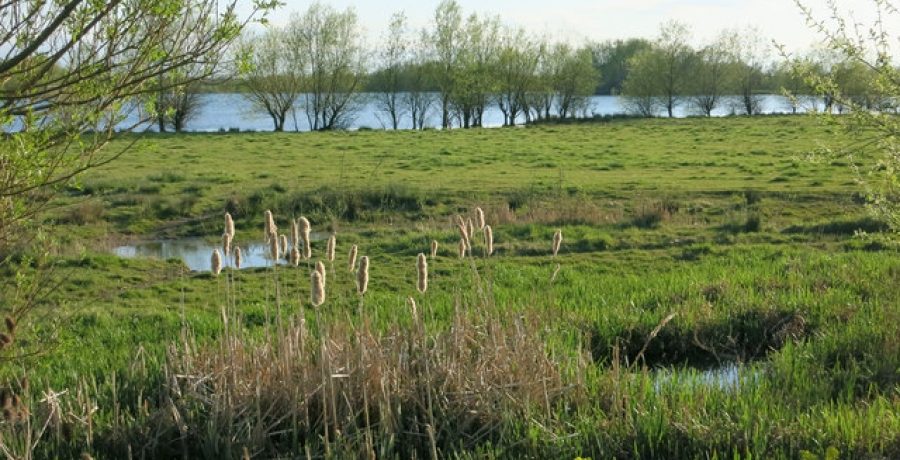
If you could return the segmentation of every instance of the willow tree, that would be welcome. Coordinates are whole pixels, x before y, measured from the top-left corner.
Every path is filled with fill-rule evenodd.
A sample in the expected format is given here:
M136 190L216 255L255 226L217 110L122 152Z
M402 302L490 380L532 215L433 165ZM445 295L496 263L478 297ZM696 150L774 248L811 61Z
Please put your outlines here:
M799 64L795 70L805 77L806 82L819 95L833 100L831 105L843 107L843 114L838 115L829 110L821 114L829 121L844 128L854 140L849 147L831 149L829 153L849 155L863 164L859 172L866 189L869 207L873 214L888 224L895 231L900 231L900 137L900 71L895 54L898 36L895 28L890 27L900 19L900 11L889 0L877 0L872 3L875 21L867 27L850 20L850 13L840 9L836 2L829 2L828 20L823 20L801 2L796 2L806 16L809 26L820 34L824 47L837 56L842 67L853 69L865 74L865 78L854 78L851 87L841 71L821 72L811 66Z
M162 91L214 75L226 48L248 22L276 6L274 1L254 1L247 16L238 15L236 2L209 0L65 0L57 1L0 1L0 123L4 132L0 148L0 264L8 265L13 258L20 259L41 231L42 213L61 187L70 184L79 173L117 159L127 147L113 150L108 143L119 132L145 126L154 118L153 99ZM0 291L1 313L18 321L36 305L34 292L23 294L19 277L0 279L5 286ZM182 71L191 65L192 72Z

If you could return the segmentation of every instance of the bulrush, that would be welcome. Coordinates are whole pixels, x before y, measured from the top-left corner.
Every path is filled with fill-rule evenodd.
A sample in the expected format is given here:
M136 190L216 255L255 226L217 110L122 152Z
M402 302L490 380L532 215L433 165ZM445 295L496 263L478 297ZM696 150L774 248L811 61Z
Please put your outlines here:
M233 234L226 232L222 236L222 244L223 254L227 255L231 253L231 246L232 242Z
M299 230L300 230L303 242L303 255L305 259L311 258L311 244L310 240L311 226L309 220L302 215L298 220Z
M269 244L270 256L273 260L278 260L280 255L279 248L278 236L273 232L269 232L267 240Z
M313 271L311 275L311 283L312 287L311 292L311 302L313 306L317 307L324 303L325 297L325 289L324 282L321 275L318 271Z
M475 207L475 218L476 218L475 222L478 227L478 229L484 229L486 224L483 210L479 207Z
M233 237L235 236L235 227L233 219L231 214L226 212L225 215L225 232Z
M418 322L418 316L417 305L413 297L408 297L407 300L407 304L408 304L410 308L411 314L415 322Z
M559 250L563 239L562 233L561 229L557 229L553 236L552 249L552 253L554 257L557 256Z
M359 266L357 273L357 290L358 294L363 295L366 293L369 280L369 258L366 256L361 256Z
M486 255L488 256L492 255L494 249L493 246L493 236L492 227L489 225L485 225L484 228L485 245Z
M211 258L211 269L214 275L218 276L221 272L222 266L222 260L221 255L217 247L213 252Z
M267 236L273 233L277 233L277 227L275 224L273 215L270 210L266 210L264 215L265 217L265 232Z
M286 235L282 234L281 234L280 238L279 253L282 257L286 258L289 257L288 244L288 240Z
M324 263L321 261L317 261L315 268L316 271L320 274L323 286L326 282L326 272Z
M469 249L470 245L469 241L470 235L465 224L460 224L462 225L458 225L458 230L460 234L461 240L465 247Z
M333 262L335 258L336 242L336 235L332 234L329 238L327 242L326 251L326 255L329 262Z
M296 221L292 219L291 224L291 246L295 248L299 247L300 238L300 234L299 227Z
M460 259L464 258L466 254L466 250L467 246L465 240L461 238L458 247L458 254Z
M358 250L357 245L352 245L350 249L348 259L349 267L349 271L353 272L356 267L356 261Z
M301 257L299 249L295 246L291 248L290 255L290 261L291 265L295 267L299 266L300 261Z
M428 274L427 261L426 257L423 253L419 253L417 257L417 272L418 276L417 289L420 293L424 294L427 290L428 284Z
M242 256L241 249L235 245L234 250L234 264L236 269L240 269L241 268Z
M431 243L431 257L434 258L436 257L438 252L439 244L437 240L433 240Z

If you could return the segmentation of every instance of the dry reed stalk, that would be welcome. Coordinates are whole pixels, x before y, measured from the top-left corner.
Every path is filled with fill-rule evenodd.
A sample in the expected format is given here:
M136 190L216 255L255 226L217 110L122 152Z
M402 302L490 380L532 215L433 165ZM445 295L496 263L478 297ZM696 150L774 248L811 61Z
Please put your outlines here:
M325 299L325 291L324 282L321 275L318 271L313 271L311 274L311 283L312 287L311 292L311 302L314 307L317 307L323 304Z
M465 239L460 239L460 241L458 247L458 255L460 259L461 259L465 258L467 245L466 244Z
M358 250L358 245L352 245L349 252L348 259L349 267L349 271L353 272L356 267L356 261Z
M438 252L439 244L437 240L433 240L431 243L431 257L434 258L436 257Z
M336 235L332 234L329 238L327 242L326 249L326 255L329 262L333 262L335 258L336 242Z
M225 233L229 234L233 238L235 235L235 227L233 219L230 213L225 212Z
M489 224L484 226L485 247L486 255L488 256L492 255L494 249L494 245L492 228Z
M562 232L560 228L554 234L552 244L552 253L554 257L557 256L559 250L563 239Z
M484 212L481 207L475 207L475 223L479 229L484 229L486 224L485 219Z
M301 259L301 257L299 249L296 246L291 249L290 254L290 262L293 267L298 267Z
M221 255L217 247L213 252L211 258L211 269L214 275L217 276L220 274L222 267L222 260Z
M242 256L241 249L235 245L234 250L234 264L236 269L240 269L241 268Z
M326 283L326 271L324 263L321 261L317 261L317 262L315 266L315 271L316 271L320 274L323 287Z
M361 256L359 264L359 268L357 272L357 290L358 294L363 295L366 293L369 280L369 260L368 256Z
M475 229L474 224L471 218L468 218L466 222L467 229L467 233L470 239L475 235ZM471 245L469 247L471 250ZM470 241L468 242L471 243Z
M418 291L423 294L427 291L428 283L428 274L427 261L426 257L423 253L419 253L417 257L417 273L418 277L417 288Z
M279 253L282 257L287 258L289 257L288 244L288 240L286 235L282 234L281 234L280 238Z
M465 220L462 216L457 214L456 216L455 214L455 224L458 226L465 226L466 224Z
M222 244L223 254L227 256L227 255L231 253L232 235L226 231L222 236Z

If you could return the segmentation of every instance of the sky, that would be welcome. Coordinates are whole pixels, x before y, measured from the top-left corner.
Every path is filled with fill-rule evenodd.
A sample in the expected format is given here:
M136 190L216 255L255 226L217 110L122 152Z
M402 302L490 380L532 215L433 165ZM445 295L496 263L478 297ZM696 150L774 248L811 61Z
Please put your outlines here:
M582 42L633 37L654 38L661 23L673 19L687 24L693 31L692 43L698 46L713 39L722 29L755 26L767 38L785 46L790 51L807 50L817 42L817 35L807 26L800 10L792 0L458 0L466 15L473 13L499 15L503 23L521 26L530 31L577 44ZM350 7L356 10L369 42L376 44L386 29L391 15L400 10L405 12L412 27L418 29L429 26L439 0L397 0L388 2L368 0L321 0L325 4L341 10ZM873 0L835 0L840 8L860 23L870 24L874 18ZM270 22L279 25L285 23L293 12L302 12L311 4L311 0L281 0L286 4L271 15ZM802 0L822 18L827 18L826 0ZM892 15L894 30L900 30L899 15Z

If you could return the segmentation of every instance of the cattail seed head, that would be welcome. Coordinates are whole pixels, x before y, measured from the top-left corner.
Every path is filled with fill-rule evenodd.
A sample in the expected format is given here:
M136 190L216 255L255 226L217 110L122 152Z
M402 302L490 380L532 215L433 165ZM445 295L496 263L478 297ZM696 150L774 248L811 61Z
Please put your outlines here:
M14 334L17 326L15 319L8 315L5 319L5 323L7 330L10 334Z
M317 307L324 303L325 297L325 291L324 282L321 275L318 271L313 271L311 275L311 283L312 287L311 294L311 302L313 306Z
M297 247L293 247L290 252L290 261L291 265L295 267L299 266L300 261L301 259L301 255L299 250Z
M302 215L298 220L299 228L303 242L303 256L307 259L311 258L311 243L310 238L311 226L309 220Z
M554 257L557 256L559 250L563 239L562 233L561 229L557 229L553 236L552 249L552 253Z
M336 235L332 234L327 241L326 252L327 259L331 262L333 262L335 258L336 242Z
M236 269L240 269L241 268L242 256L241 249L235 245L234 250L234 264Z
M438 252L439 244L437 240L433 240L431 243L431 257L434 258L436 257Z
M326 282L326 271L324 263L321 261L317 261L315 268L316 271L320 274L323 286Z
M417 272L418 276L417 289L419 292L424 294L427 290L428 284L428 274L427 261L426 257L423 253L419 253L417 257Z
M349 267L349 271L354 271L356 267L356 261L358 250L357 245L352 245L350 249L348 259Z
M286 235L282 234L281 233L280 240L279 251L279 255L280 255L286 258L289 257L288 244L288 240Z
M493 246L493 235L492 228L489 224L484 226L485 248L486 253L488 256L492 255L494 249Z
M222 246L223 254L227 256L227 255L231 253L231 249L233 234L226 232L222 236Z
M481 207L476 207L475 210L475 224L477 225L478 229L483 229L486 225L484 213Z
M235 234L235 227L233 219L230 213L225 212L225 233L229 234L233 238Z
M291 225L291 247L299 247L300 238L300 234L299 227L296 221L292 220Z
M412 297L408 297L407 300L407 304L409 305L412 316L415 322L418 322L418 316L417 305L414 298Z
M466 253L467 246L465 241L464 239L460 239L458 247L458 254L460 259L462 259L465 257Z
M277 227L274 221L274 216L270 210L266 210L264 214L265 222L265 231L267 235L273 233L277 233Z
M470 236L466 225L464 224L458 226L458 232L459 230L461 240L464 244L466 248L469 248L470 246L469 240Z
M357 273L357 291L360 295L364 295L366 293L369 280L369 258L366 256L361 256L359 266Z
M274 232L270 232L267 240L269 244L269 254L272 259L277 261L280 255L278 237Z
M211 258L211 269L214 275L218 276L220 274L222 267L222 260L221 255L217 247L213 252Z

